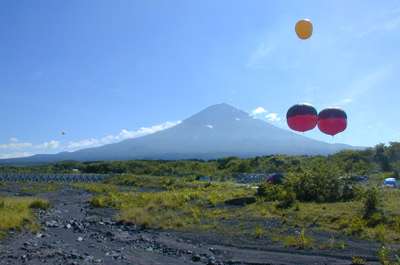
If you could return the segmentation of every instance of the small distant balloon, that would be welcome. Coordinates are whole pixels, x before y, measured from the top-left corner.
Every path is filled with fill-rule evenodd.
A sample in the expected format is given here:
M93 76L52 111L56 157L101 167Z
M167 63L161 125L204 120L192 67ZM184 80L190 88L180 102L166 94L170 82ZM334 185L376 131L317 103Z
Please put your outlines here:
M303 19L303 20L298 21L295 27L295 31L297 35L300 39L305 40L311 37L313 30L313 26L311 22L307 19Z
M338 107L331 107L323 109L319 112L318 117L318 128L319 128L321 132L325 133L325 134L333 136L345 130L347 126L347 116L344 110Z
M65 135L65 132L63 130L62 135Z
M300 103L293 105L287 112L286 117L288 126L293 130L301 132L305 132L306 131L311 130L316 127L318 120L317 112L313 105L309 103Z

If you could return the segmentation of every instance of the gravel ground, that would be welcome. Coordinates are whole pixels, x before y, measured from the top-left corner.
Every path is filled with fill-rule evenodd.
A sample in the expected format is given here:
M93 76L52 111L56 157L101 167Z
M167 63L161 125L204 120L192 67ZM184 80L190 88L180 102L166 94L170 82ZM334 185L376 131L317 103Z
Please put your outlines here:
M311 229L312 237L323 242L328 242L332 235L336 237L336 242L345 241L345 249L300 249L293 247L287 247L268 238L236 238L225 235L175 232L171 231L138 230L133 226L118 225L113 218L115 211L110 209L101 209L89 207L87 200L93 195L81 189L73 189L73 191L52 193L43 193L35 196L50 200L52 204L52 208L46 211L38 211L37 215L43 227L39 233L11 231L0 245L0 264L84 264L88 263L103 264L239 264L352 264L352 256L366 260L365 264L380 264L377 250L379 246L375 243L341 235ZM5 195L13 194L24 195L14 191L2 189L0 194Z

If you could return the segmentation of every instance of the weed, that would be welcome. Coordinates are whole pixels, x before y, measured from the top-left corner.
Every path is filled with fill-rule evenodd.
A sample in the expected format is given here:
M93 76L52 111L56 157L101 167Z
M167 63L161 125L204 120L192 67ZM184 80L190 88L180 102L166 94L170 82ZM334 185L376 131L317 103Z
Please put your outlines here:
M335 238L333 235L330 240L330 246L333 250L335 247Z
M349 234L352 235L360 236L364 230L366 226L366 222L360 218L355 218L350 222L349 227L350 229Z
M299 235L298 242L298 246L300 249L309 248L313 248L313 243L311 242L315 241L311 238L306 236L305 233L305 229L301 229L303 230L300 232L296 231Z
M255 228L255 229L254 233L256 238L261 238L263 232L261 228L259 227Z
M361 265L365 264L366 259L365 261L364 259L353 256L351 256L352 260L352 263L350 264L355 265Z
M310 248L310 249L314 248L313 241L315 240L310 237L307 237L305 234L305 229L301 229L303 230L301 232L297 231L296 232L299 236L297 237L289 236L285 242L284 241L285 246L293 247L297 247L300 249Z
M216 206L217 204L217 200L218 196L215 194L214 194L210 196L209 199L210 202L212 206Z
M343 241L339 241L337 244L338 248L343 249L345 249L345 242Z
M376 232L375 239L383 244L385 244L386 240L385 242L385 230L382 224L379 224L376 228Z
M389 265L390 261L389 256L389 252L387 246L383 245L379 248L378 253L379 251L379 256L380 262L384 265Z

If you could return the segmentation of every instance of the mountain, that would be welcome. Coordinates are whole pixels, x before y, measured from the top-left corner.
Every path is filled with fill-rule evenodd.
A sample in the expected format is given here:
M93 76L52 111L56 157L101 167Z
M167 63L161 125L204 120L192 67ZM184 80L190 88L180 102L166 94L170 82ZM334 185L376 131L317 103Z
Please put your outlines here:
M325 155L335 153L344 149L365 149L361 147L357 147L343 144L329 144L325 142L314 140L287 130L281 129L266 122L255 118L245 112L226 104L218 104L207 108L171 128L141 137L128 139L117 143L109 144L100 147L88 148L72 152L63 152L56 154L40 154L29 157L0 160L4 163L13 162L44 162L68 160L89 161L102 161L148 159L178 160L183 159L202 159L206 160L232 156L237 156L242 158L277 154L300 155Z

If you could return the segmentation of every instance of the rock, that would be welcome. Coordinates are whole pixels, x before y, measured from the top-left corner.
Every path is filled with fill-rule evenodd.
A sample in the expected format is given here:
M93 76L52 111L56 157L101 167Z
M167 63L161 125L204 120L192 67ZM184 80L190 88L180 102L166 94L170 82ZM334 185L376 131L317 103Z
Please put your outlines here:
M153 251L153 248L151 247L149 247L144 250L149 252Z
M210 257L208 260L208 261L207 265L215 265L216 263L216 259L214 257Z
M196 262L201 260L201 256L197 254L192 256L192 260Z

